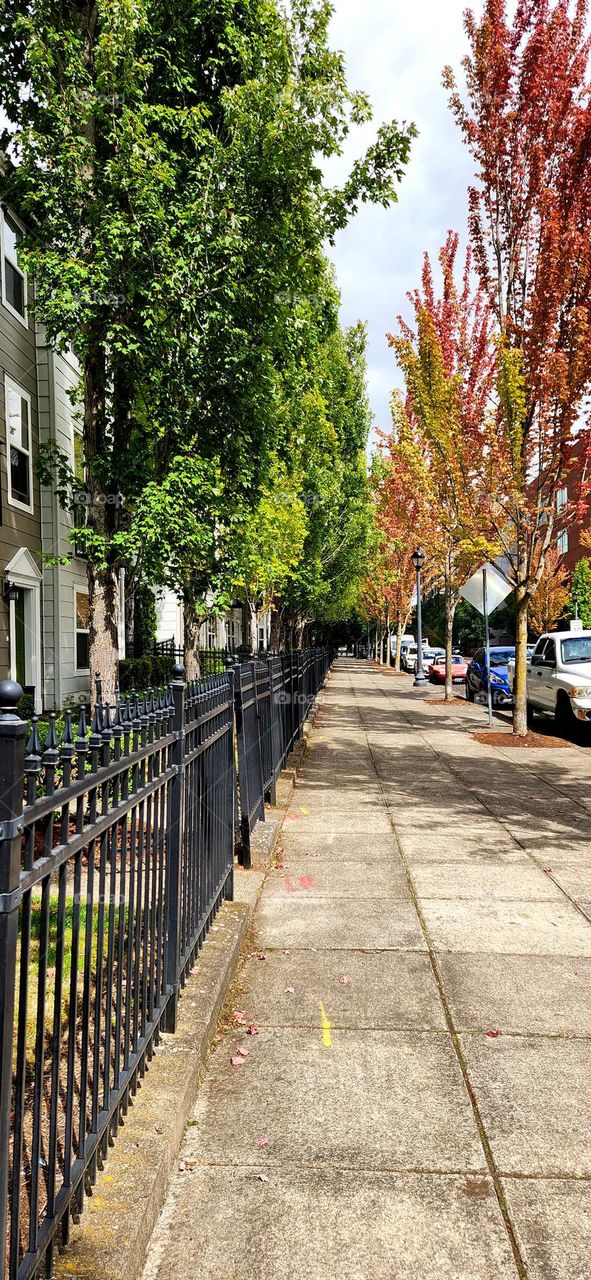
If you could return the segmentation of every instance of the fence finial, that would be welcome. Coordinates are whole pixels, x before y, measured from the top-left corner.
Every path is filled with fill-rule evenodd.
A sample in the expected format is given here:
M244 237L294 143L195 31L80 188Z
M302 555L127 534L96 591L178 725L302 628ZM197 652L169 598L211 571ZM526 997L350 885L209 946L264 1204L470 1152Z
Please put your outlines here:
M179 662L174 665L172 673L173 682L177 683L185 681L185 668L182 662Z
M0 681L0 717L3 719L20 719L16 711L16 709L23 695L23 689L17 681L7 680Z

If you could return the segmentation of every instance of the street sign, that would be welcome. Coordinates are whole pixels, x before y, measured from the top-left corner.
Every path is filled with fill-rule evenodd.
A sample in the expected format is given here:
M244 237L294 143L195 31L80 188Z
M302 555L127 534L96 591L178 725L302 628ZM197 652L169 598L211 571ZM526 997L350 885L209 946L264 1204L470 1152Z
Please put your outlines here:
M488 707L488 722L492 726L492 701L489 620L489 613L500 605L513 589L505 576L494 564L489 563L482 566L460 589L460 594L484 616L485 624L485 639L487 682L486 700Z
M570 631L576 633L580 633L584 630L583 623L581 619L571 619L569 625Z
M494 564L489 563L476 571L460 590L460 594L483 615L485 614L485 576L486 578L486 603L489 613L493 611L512 593L512 587L508 580Z

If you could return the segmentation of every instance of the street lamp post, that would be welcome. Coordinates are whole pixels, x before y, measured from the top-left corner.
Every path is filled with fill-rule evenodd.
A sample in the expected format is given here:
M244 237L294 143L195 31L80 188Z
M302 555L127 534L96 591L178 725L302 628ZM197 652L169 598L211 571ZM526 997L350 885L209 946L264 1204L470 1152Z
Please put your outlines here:
M421 547L412 553L412 559L416 572L416 579L417 583L416 587L417 599L416 613L417 621L417 671L414 683L414 687L422 687L426 682L423 666L422 631L422 610L421 587L421 573L425 560L425 554Z

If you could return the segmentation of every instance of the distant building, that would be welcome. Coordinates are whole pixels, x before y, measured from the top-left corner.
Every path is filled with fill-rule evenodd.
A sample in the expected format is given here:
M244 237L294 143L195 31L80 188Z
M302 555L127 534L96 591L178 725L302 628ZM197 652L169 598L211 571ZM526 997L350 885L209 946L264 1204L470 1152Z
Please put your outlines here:
M557 519L556 524L555 545L569 571L572 572L577 562L583 557L591 557L591 548L584 546L581 540L582 534L591 532L591 508L582 516L574 519L570 516L561 518L561 513L565 511L569 503L577 500L583 479L589 471L589 465L580 442L574 444L574 462L564 485L556 494Z

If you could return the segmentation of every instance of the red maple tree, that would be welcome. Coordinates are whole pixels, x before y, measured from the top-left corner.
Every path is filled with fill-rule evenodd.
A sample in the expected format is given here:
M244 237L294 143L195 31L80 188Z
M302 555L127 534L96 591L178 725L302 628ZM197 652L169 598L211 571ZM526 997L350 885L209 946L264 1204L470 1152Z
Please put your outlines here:
M414 604L416 577L411 557L413 551L423 543L433 550L434 542L433 512L427 493L409 460L406 447L394 437L378 431L382 453L374 460L371 479L373 503L374 535L368 570L362 589L362 606L367 617L375 623L378 653L382 650L384 640L394 629L396 636L395 670L400 671L401 639L407 628ZM395 422L404 414L404 407L396 392L392 399L393 418ZM424 578L427 589L438 568L432 555Z
M544 572L545 556L556 540L556 497L572 466L575 434L588 453L590 432L587 399L591 383L591 90L589 71L588 0L519 0L514 10L505 0L485 0L483 16L478 22L470 10L464 18L471 52L464 61L468 101L463 101L450 68L445 69L445 82L451 93L451 105L477 166L477 183L469 192L470 230L476 265L499 325L499 410L496 435L489 444L497 466L495 528L504 550L516 598L516 685L515 732L526 733L526 655L528 606ZM570 514L586 505L586 479L572 501Z
M398 448L406 441L409 460L429 502L434 530L431 552L435 551L445 596L446 700L452 697L452 660L454 616L463 582L494 552L488 518L489 498L494 475L488 446L496 368L491 309L483 290L473 287L470 252L466 256L460 286L455 282L459 237L450 231L439 255L442 279L441 290L437 291L429 255L424 256L421 288L408 295L415 313L415 329L399 319L400 334L388 337L404 375L407 393L406 415L398 430Z

